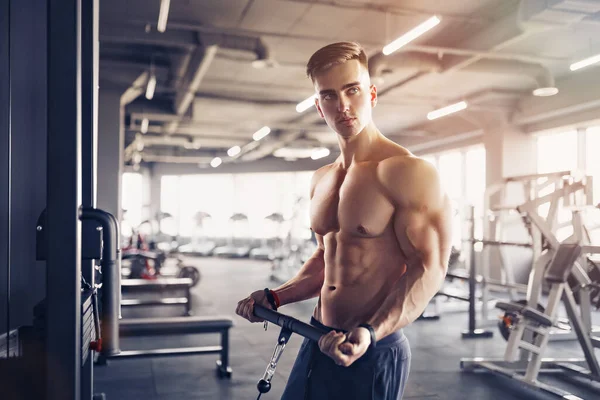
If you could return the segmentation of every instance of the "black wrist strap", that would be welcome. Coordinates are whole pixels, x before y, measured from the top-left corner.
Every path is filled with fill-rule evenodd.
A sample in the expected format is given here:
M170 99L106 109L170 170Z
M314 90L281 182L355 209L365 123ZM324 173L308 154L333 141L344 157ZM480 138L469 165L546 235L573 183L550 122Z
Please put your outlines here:
M270 289L266 288L265 287L264 292L266 297L269 303L275 312L276 310L277 312L277 307L276 303L275 298L271 292Z
M370 331L371 341L370 348L375 348L376 346L376 337L374 328L369 324L365 323L363 323L358 326L361 327L365 328Z

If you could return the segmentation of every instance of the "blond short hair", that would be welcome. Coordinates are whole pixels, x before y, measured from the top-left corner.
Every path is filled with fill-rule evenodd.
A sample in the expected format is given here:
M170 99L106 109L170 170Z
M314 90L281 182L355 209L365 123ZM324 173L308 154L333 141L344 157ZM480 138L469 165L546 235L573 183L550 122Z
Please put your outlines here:
M310 58L306 67L306 75L314 82L315 75L322 71L327 69L334 65L340 64L350 60L358 60L368 71L368 59L366 54L361 45L355 42L338 42L323 47L315 52Z

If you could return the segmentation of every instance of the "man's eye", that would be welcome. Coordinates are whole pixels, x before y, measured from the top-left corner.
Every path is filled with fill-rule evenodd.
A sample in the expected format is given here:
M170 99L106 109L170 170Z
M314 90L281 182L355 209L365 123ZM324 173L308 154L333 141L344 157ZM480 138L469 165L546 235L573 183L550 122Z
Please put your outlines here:
M351 94L355 94L358 93L358 88L354 87L352 88L350 88L349 91Z

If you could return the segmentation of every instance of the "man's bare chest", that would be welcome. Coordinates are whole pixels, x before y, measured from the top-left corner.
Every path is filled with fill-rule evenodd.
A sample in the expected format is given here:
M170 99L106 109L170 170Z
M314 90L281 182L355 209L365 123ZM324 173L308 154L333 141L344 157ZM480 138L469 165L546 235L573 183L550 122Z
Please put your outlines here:
M326 174L316 185L311 204L311 211L310 216L312 229L318 234L323 235L332 232L340 232L361 237L375 237L381 235L389 224L394 212L394 207L387 196L384 189L378 181L375 168L363 167L354 167L347 171L333 170Z

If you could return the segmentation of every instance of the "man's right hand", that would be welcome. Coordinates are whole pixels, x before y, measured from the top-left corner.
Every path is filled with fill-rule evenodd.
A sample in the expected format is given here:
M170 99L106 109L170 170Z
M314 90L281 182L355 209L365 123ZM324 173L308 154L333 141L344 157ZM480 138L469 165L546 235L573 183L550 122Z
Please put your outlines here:
M248 297L238 302L236 310L236 314L237 314L251 322L263 322L264 320L255 316L254 313L254 305L257 304L269 309L272 309L272 307L268 301L264 292L264 290L259 290L254 292Z

